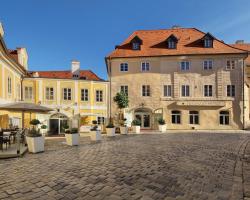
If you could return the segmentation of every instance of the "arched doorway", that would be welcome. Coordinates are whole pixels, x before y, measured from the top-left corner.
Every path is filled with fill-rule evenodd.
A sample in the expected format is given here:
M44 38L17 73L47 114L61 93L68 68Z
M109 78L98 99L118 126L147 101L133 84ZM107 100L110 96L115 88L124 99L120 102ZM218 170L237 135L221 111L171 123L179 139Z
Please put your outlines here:
M137 119L141 121L141 128L144 129L150 129L152 125L152 111L148 108L138 108L134 110L134 119Z
M64 128L67 124L68 126L68 121L69 121L67 116L61 113L56 113L52 115L51 116L49 121L50 133L51 134L56 135L64 132Z

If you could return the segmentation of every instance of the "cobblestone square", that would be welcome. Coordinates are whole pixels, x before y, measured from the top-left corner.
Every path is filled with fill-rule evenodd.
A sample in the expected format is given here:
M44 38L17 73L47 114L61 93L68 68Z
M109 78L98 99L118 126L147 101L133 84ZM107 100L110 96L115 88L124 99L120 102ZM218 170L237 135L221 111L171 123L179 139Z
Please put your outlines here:
M144 134L121 136L114 138L105 138L101 143L93 143L89 141L83 142L77 147L70 147L53 145L56 141L49 141L46 152L38 154L26 154L23 158L0 160L0 199L21 199L25 200L36 199L54 200L59 199L88 199L127 200L134 199L149 200L153 199L174 200L192 200L196 199L203 200L237 200L250 198L250 162L249 158L250 152L250 135L237 133L168 133L166 134Z

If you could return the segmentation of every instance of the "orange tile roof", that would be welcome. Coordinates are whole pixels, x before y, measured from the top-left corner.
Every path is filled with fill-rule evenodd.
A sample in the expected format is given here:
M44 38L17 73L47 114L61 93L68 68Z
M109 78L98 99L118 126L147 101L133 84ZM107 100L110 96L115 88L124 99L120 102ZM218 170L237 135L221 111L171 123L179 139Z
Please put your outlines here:
M246 60L245 61L247 65L250 65L250 43L244 43L242 44L234 44L230 45L240 49L245 50L249 52L249 54Z
M28 75L35 75L35 73L38 73L40 79L41 78L64 79L72 79L73 77L73 75L71 71L37 71L38 72L34 71L28 73L30 74ZM102 81L104 80L100 78L95 74L95 73L90 70L81 70L79 79L85 80Z
M210 54L224 54L247 53L240 49L231 46L215 38L214 37L213 48L204 48L201 42L201 40L206 34L195 28L177 28L175 29L151 30L140 30L133 33L120 45L110 54L106 57L116 58L123 57L133 57L156 56L184 55ZM168 49L165 42L170 35L174 35L178 40L177 49ZM142 40L141 50L132 50L130 42L136 36Z

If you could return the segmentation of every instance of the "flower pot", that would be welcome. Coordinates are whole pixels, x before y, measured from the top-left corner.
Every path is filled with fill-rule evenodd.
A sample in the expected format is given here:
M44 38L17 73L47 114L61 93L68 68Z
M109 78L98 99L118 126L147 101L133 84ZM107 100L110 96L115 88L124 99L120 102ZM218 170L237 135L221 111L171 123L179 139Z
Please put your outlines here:
M45 140L43 136L35 137L31 137L27 136L26 139L28 147L29 152L36 153L45 151L44 150L44 146Z
M136 133L140 133L140 126L132 126L133 132Z
M40 133L44 136L47 136L47 129L40 129Z
M159 131L162 132L166 132L166 127L167 129L166 125L159 125Z
M115 135L115 128L106 128L106 130L107 136L112 137L116 136Z
M120 127L120 134L128 134L128 127Z
M72 146L80 145L79 144L79 133L75 133L71 134L65 134L66 141L67 145Z
M91 135L90 136L92 141L101 141L102 137L101 135L101 131L99 130L95 131L91 131Z

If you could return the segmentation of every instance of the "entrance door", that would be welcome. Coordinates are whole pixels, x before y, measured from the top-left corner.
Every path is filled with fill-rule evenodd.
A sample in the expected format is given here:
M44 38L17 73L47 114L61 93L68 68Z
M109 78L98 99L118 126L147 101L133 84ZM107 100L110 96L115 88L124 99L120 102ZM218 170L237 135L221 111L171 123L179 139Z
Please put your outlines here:
M151 127L150 114L140 113L136 113L135 116L136 119L140 120L141 124L141 128L144 129L149 129Z
M59 119L50 119L50 130L51 134L56 134L57 136L59 129Z

